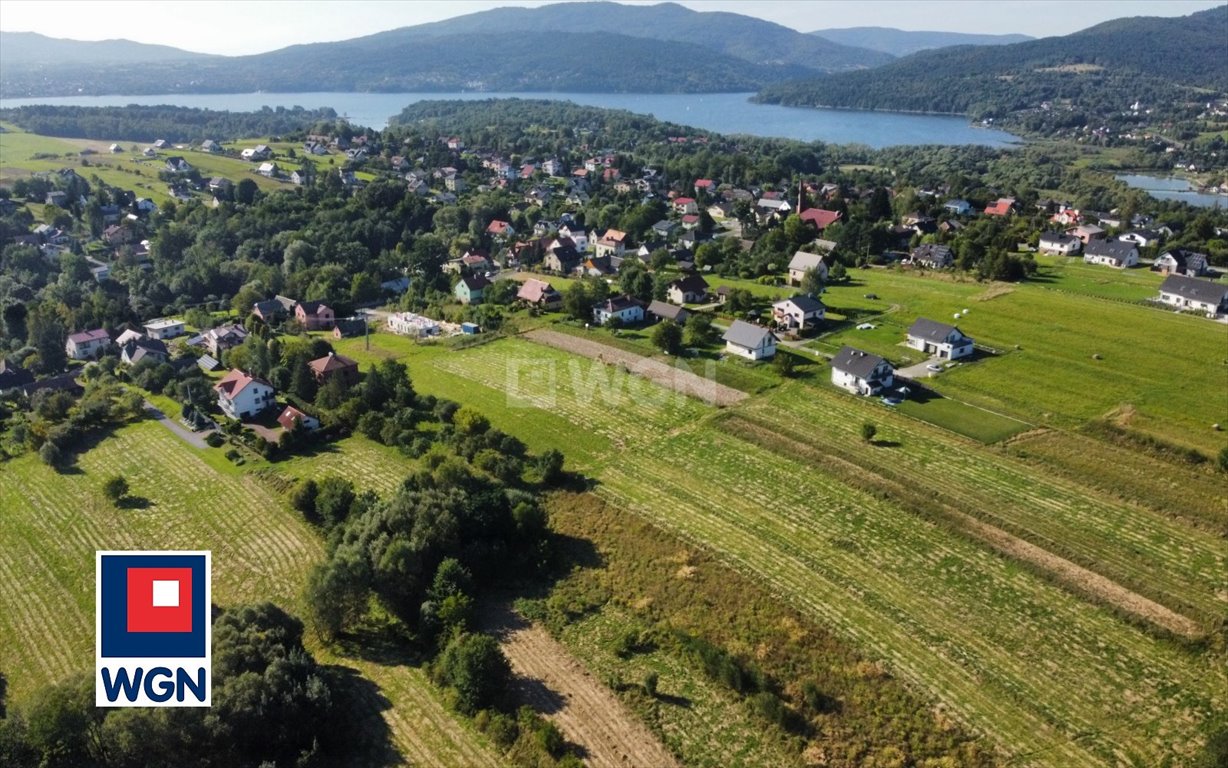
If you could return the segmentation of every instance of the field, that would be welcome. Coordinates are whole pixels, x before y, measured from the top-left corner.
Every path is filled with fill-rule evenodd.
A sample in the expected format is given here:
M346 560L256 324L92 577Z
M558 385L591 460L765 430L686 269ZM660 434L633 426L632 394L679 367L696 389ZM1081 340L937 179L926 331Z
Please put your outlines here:
M520 424L534 424L539 417L562 418L573 425L571 434L605 436L613 450L593 463L600 495L715 553L872 655L1026 764L1101 765L1132 758L1145 763L1188 753L1198 744L1200 724L1228 702L1228 684L1215 659L1187 650L1116 606L1040 568L1002 556L939 516L911 506L918 497L950 495L956 508L1145 594L1162 607L1203 620L1223 614L1228 547L1216 536L1065 480L1040 478L1029 466L872 404L817 387L785 385L732 410L733 417L713 421L714 411L691 400L600 397L560 375L557 387L520 400ZM569 364L562 353L508 340L422 362L470 382L449 396L495 403L514 361L531 357L556 370ZM745 425L765 424L794 443L847 461L854 454L863 462L845 470L758 444ZM868 417L880 423L880 438L896 446L859 448L858 426ZM859 487L850 481L861 476L882 478L882 487ZM916 493L898 495L912 483Z
M263 190L285 189L286 184L259 175L254 172L257 165L239 159L205 153L189 149L175 149L162 152L155 158L143 158L140 153L144 146L130 142L118 142L126 151L114 154L109 152L110 141L50 138L24 132L10 124L4 124L5 131L0 132L0 183L9 184L17 178L40 172L53 172L65 167L72 167L86 179L96 175L109 185L131 190L160 204L170 198L166 183L158 178L166 158L173 155L182 156L206 178L222 175L235 183L249 177ZM85 148L93 149L95 153L84 158L78 153Z
M0 465L0 664L9 681L10 702L21 705L34 689L74 672L93 669L94 553L96 549L210 549L213 553L214 600L222 606L243 601L271 600L301 615L300 593L307 569L324 553L320 536L297 517L265 481L234 468L215 450L197 452L156 422L147 420L125 427L79 457L76 468L59 475L30 455ZM419 669L399 664L341 656L313 647L321 661L356 669L378 686L370 701L372 717L384 716L395 748L415 765L500 765L498 753L481 734L446 708L439 693ZM331 465L346 474L378 457L377 445L344 443ZM129 479L133 501L117 509L102 496L102 479L118 471ZM307 459L287 469L306 471L316 459ZM384 464L391 479L399 477L394 464Z

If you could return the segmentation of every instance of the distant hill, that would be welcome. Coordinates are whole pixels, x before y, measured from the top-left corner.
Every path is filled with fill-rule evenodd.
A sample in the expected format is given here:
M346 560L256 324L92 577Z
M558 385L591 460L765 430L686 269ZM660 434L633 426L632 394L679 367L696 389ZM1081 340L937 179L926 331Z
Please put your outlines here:
M873 70L845 73L767 87L758 97L760 101L800 106L829 106L995 115L1039 106L1044 101L1074 105L1088 113L1107 115L1127 109L1135 100L1150 104L1173 104L1194 99L1205 100L1209 93L1194 94L1190 89L1228 90L1228 66L1224 66L1228 37L1228 5L1180 18L1137 17L1114 20L1065 36L999 46L964 46L917 53Z
M212 57L207 54L191 52L167 46L143 44L127 40L79 41L54 38L31 32L0 32L0 68L19 67L34 65L76 65L153 63L178 60L198 60Z
M121 41L104 44L43 39L48 49L36 58L29 43L4 52L4 66L0 70L0 93L8 97L77 94L215 93L264 91L424 91L481 90L643 92L708 92L755 91L765 85L829 72L867 68L891 61L890 54L845 46L762 20L730 13L698 12L670 3L652 6L626 6L608 2L555 4L539 8L502 8L338 42L298 45L262 54L238 57L204 56Z
M1020 34L978 34L935 31L909 31L886 27L872 26L817 30L809 34L843 45L873 50L901 57L924 50L963 45L1003 45L1033 40L1031 36Z

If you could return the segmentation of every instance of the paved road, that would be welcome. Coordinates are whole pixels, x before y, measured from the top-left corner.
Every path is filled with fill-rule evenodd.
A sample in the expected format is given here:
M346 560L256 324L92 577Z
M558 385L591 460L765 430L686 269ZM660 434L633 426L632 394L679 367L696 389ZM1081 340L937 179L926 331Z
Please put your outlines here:
M156 419L171 431L192 446L201 449L208 448L204 438L211 430L200 433L195 433L187 429L161 411L146 399L144 405L145 409Z

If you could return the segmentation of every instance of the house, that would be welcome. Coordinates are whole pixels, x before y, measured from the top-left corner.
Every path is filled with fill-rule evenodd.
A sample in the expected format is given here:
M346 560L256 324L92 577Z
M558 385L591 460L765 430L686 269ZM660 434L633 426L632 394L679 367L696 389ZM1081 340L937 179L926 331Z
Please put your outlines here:
M462 304L480 304L483 297L483 291L493 283L481 275L473 274L462 275L454 290L454 294Z
M910 253L910 259L911 263L934 269L951 267L954 261L953 251L949 246L932 244L923 244L913 249Z
M818 299L810 295L800 294L791 298L775 302L772 306L773 319L776 324L790 330L802 330L812 328L825 317L825 305Z
M223 177L218 176L210 178L207 187L210 192L216 195L226 195L230 193L233 188L233 184L230 180Z
M985 215L994 216L1008 216L1014 213L1016 204L1015 198L1006 197L1008 198L1000 198L987 206L984 210Z
M1208 258L1206 254L1192 251L1185 249L1177 248L1165 252L1154 261L1154 269L1165 274L1178 274L1192 277L1205 276L1208 272Z
M612 228L606 230L600 237L595 240L594 247L594 251L597 256L622 256L624 252L628 237L626 233Z
M267 160L271 155L271 150L265 145L257 145L256 147L243 149L240 154L241 158L248 161Z
M220 358L222 353L243 343L249 333L242 325L236 324L215 327L206 331L202 334L203 344L214 358Z
M919 317L907 331L907 345L928 355L953 360L971 355L974 349L973 340L962 333L957 327Z
M593 308L593 317L595 322L600 325L605 325L612 319L617 319L623 324L632 324L644 321L644 306L639 300L627 295L613 296Z
M68 194L59 190L52 190L45 195L45 204L50 205L54 205L62 208L67 206L68 202Z
M545 309L556 309L562 305L562 295L546 281L535 279L529 279L522 284L517 293L517 299L529 305Z
M572 273L580 263L581 259L580 254L570 240L563 241L556 238L550 246L542 261L542 268L560 274L566 275Z
M279 169L276 163L272 162L263 162L257 169L257 174L270 178L275 178L279 173Z
M297 323L308 331L331 330L335 322L334 310L321 301L314 300L303 302L299 302L294 305L294 315Z
M64 392L76 397L83 394L84 389L76 380L74 373L70 372L56 376L39 379L26 384L21 391L27 397L32 397L38 392L43 391Z
M1170 274L1160 286L1160 301L1179 309L1201 311L1211 316L1228 311L1228 285L1177 274Z
M4 358L0 356L0 393L18 390L32 383L35 379L31 373L19 365L11 363Z
M1068 233L1079 239L1085 246L1094 239L1100 239L1104 237L1105 230L1095 225L1089 224L1083 224L1068 231Z
M668 239L676 233L678 226L675 222L668 220L662 220L653 225L652 230L654 235L663 239Z
M673 211L679 214L698 214L698 205L695 199L688 197L677 197L672 202Z
M357 362L347 357L330 352L328 355L308 362L308 367L318 383L322 385L333 379L338 379L347 387L352 386L359 381L359 367Z
M1038 246L1039 251L1043 253L1068 256L1078 252L1082 246L1081 240L1071 235L1049 231L1045 231L1040 236Z
M718 304L723 305L727 303L730 294L733 289L725 285L721 285L716 290L716 295Z
M599 277L604 277L613 275L617 273L617 269L614 263L614 259L619 259L618 263L621 264L621 257L608 255L599 255L590 257L583 262L577 269L582 276Z
M170 358L166 345L162 341L150 338L130 341L122 347L121 358L122 362L129 365L134 365L145 360L153 360L159 363L165 362Z
M788 280L791 285L800 285L806 273L813 269L818 270L821 281L827 281L828 267L825 262L823 254L816 254L798 250L793 256L788 266Z
M293 406L287 406L277 418L277 423L287 431L293 431L298 429L302 429L309 432L314 431L320 428L320 423L318 419L304 413Z
M769 329L740 320L735 320L721 338L726 342L725 352L754 361L773 357L776 352L777 338Z
M111 344L111 339L105 329L99 328L75 333L68 336L65 347L66 354L70 359L81 360L95 358Z
M198 358L196 364L202 371L208 373L216 371L221 368L221 363L215 358L207 353Z
M222 146L216 141L209 139L202 142L200 146L200 151L208 153L217 153L222 151ZM155 147L158 146L158 142L155 142ZM162 148L166 147L158 147Z
M713 180L709 179L697 179L694 184L694 189L696 194L711 193L715 188L715 184Z
M833 384L855 394L866 396L874 395L894 385L894 369L891 364L882 358L845 345L831 362Z
M707 208L708 215L717 221L734 217L734 207L731 203L725 202L718 202L711 205Z
M407 276L403 276L381 282L381 290L387 293L395 295L401 295L408 291L412 280Z
M253 303L253 313L269 325L286 318L290 313L295 311L296 301L284 296L277 295L272 299Z
M167 158L164 166L166 171L175 174L186 174L191 172L193 168L184 158L177 156Z
M1087 244L1084 250L1084 262L1090 264L1101 264L1121 269L1137 266L1139 262L1138 248L1134 244L1117 241L1093 240Z
M164 150L170 147L171 145L166 139L160 139L153 142L152 147L159 150ZM203 150L203 144L202 147Z
M487 227L486 232L495 237L510 237L515 235L515 231L511 224L505 221L497 220L493 220Z
M690 317L690 312L683 307L658 300L654 300L649 303L646 311L649 318L657 321L664 320L671 320L680 325L685 324L686 320Z
M1132 243L1140 247L1148 247L1159 244L1163 240L1163 235L1158 231L1147 229L1142 229L1123 234L1118 237L1120 241Z
M707 295L709 286L706 280L700 275L690 275L673 281L667 285L666 294L667 298L671 303L679 305L687 303L694 303L702 301Z
M229 417L235 419L244 419L256 416L275 403L275 390L267 381L251 376L237 369L232 369L213 387L218 396L217 406Z
M172 339L185 333L185 323L181 320L167 318L152 321L143 325L147 338L162 340L167 339Z
M122 348L131 342L145 338L144 333L131 329L126 329L113 341L116 345Z
M365 335L368 331L368 327L366 321L360 318L345 318L336 321L332 334L335 339L351 338Z
M558 228L558 237L561 239L565 238L570 240L575 250L581 253L586 252L589 248L589 241L587 233L581 228L573 225L563 224Z
M842 217L841 212L815 208L805 209L799 214L802 221L811 225L819 232L823 231L829 226L839 221Z

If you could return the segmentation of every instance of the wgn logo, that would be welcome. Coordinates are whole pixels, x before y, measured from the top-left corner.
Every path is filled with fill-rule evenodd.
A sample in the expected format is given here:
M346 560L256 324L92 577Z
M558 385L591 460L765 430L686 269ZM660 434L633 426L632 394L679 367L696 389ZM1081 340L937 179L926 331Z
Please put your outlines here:
M102 707L208 707L211 703L211 593L209 552L101 552L96 552L96 705Z

